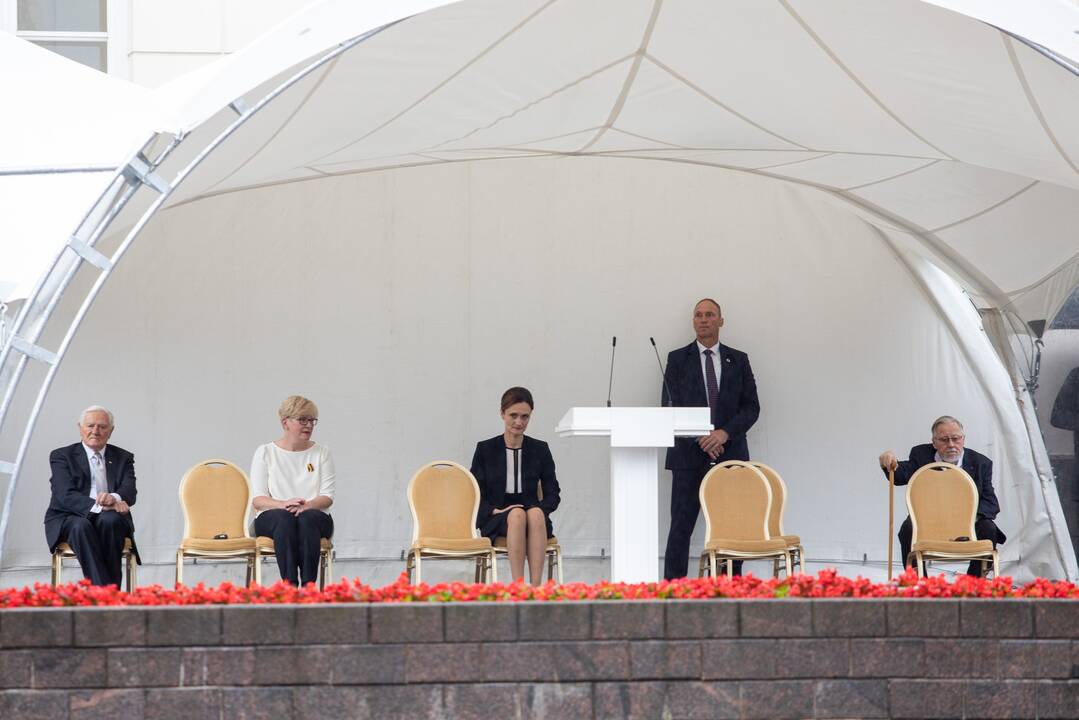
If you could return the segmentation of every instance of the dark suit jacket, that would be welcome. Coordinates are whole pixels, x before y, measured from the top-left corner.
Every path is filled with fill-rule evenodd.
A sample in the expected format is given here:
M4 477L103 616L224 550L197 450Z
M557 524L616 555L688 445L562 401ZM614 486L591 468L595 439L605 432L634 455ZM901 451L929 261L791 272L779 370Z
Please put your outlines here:
M525 436L523 440L521 478L525 509L539 506L547 517L560 505L560 488L556 477L553 457L546 442ZM477 518L477 527L484 528L494 509L503 507L507 480L506 454L504 438L501 434L477 444L470 470L477 480L480 488L481 498ZM537 489L541 484L544 498L539 500ZM550 522L547 530L550 534Z
M79 443L56 449L50 454L51 476L51 498L44 520L47 543L51 553L60 541L60 534L65 516L72 515L87 518L96 502L89 495L91 484L91 476L89 464L83 445ZM107 445L104 454L108 491L117 493L130 506L135 505L137 493L133 454L114 445ZM126 516L130 527L133 551L138 560L138 554L134 544L134 527L130 512Z
M978 490L979 498L977 516L992 520L998 515L1000 507L992 483L992 461L985 456L968 448L965 448L961 467L972 477ZM908 460L899 461L895 476L895 485L904 485L908 483L915 472L922 467L935 462L936 451L932 444L923 444L912 447Z
M729 433L729 439L718 461L735 460L750 460L746 434L758 418L760 410L755 381L746 353L720 344L718 363L721 368L719 375L719 404L712 412L712 425ZM663 389L663 405L681 407L707 407L708 403L697 343L694 341L685 347L669 352L665 374L666 385ZM667 450L665 468L672 470L691 470L703 468L713 462L697 443L697 438L675 438L675 445Z
M1071 370L1058 394L1053 407L1050 421L1053 426L1063 429L1073 430L1074 456L1079 460L1079 367Z
M1053 426L1079 432L1079 366L1070 372L1060 390L1054 403L1050 421Z

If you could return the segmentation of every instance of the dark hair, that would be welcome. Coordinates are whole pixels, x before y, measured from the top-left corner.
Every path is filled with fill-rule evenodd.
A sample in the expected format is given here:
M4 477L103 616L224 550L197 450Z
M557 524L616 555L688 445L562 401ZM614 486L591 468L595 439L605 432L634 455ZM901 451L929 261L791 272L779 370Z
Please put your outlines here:
M720 304L715 300L709 297L706 297L699 300L695 303L695 307L703 302L709 302L716 306L718 315L722 317L722 310Z
M503 393L501 400L501 411L504 411L511 406L518 403L523 402L528 404L530 408L534 409L534 403L532 394L528 389L518 386L510 388Z

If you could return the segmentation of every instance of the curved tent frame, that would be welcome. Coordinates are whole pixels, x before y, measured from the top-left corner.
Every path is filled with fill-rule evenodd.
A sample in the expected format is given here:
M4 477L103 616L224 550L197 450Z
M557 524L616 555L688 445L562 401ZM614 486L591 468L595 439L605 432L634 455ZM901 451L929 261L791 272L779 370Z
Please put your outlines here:
M113 270L156 212L165 207L189 177L229 139L291 89L391 27L413 16L409 11L310 56L283 73L273 71L217 107L205 101L223 86L210 77L205 86L190 88L190 93L204 108L179 114L179 127L173 132L153 133L115 172L109 185L56 256L23 305L0 352L0 430L4 426L29 362L40 362L47 368L26 421L14 460L0 460L0 473L10 476L0 524L0 558L20 471L35 425L53 379L81 323ZM1050 299L1036 303L1042 309L1061 304L1069 289L1079 283L1079 253L1030 287L1009 293L938 234L984 214L985 209L937 227L927 227L848 188L789 173L790 166L828 156L809 152L811 157L763 166L696 158L693 152L678 153L656 151L616 151L592 150L601 133L579 150L520 148L484 155L462 153L459 160L448 153L428 155L432 163L543 154L613 156L707 165L729 171L750 173L816 189L868 220L893 248L892 231L915 239L933 262L947 268L961 284L988 304L997 319L998 335L1007 335L1009 325L1030 319L1030 314L1013 311L1016 298L1064 278ZM1024 436L1044 492L1051 489L1052 475L1023 374L1014 358L1002 356L1025 424ZM64 295L82 268L97 274L54 351L44 347L40 339ZM1059 507L1049 502L1050 520L1063 567L1070 578L1079 577L1074 558L1064 547L1067 537ZM915 277L930 291L932 266L900 255ZM639 63L647 55L647 42L663 2L652 2L646 37L631 62ZM945 317L955 317L955 304L963 299L929 292ZM1075 75L1075 67L1041 46L1023 40L1030 47ZM605 129L611 129L632 85L634 73L625 85ZM102 243L108 231L131 226L114 249ZM942 161L928 157L924 163L884 179L890 180L921 171ZM804 26L806 33L829 51L787 1L779 3ZM989 208L994 209L1027 192L1040 182L1036 179ZM197 194L178 203L255 186L243 185ZM308 22L302 18L287 22L275 34L284 35ZM440 8L454 3L418 2L408 9ZM555 3L551 1L537 4L529 20ZM1055 137L1053 142L1073 169L1077 169ZM972 362L980 373L995 372L982 363ZM340 3L327 2L318 7L328 13ZM315 171L308 178L335 174ZM844 71L860 86L860 81L844 66ZM961 344L963 331L952 326ZM234 58L225 59L222 76ZM415 153L413 164L426 164ZM992 397L999 409L1005 399ZM1014 61L1014 47L1004 40ZM399 161L382 167L405 166Z

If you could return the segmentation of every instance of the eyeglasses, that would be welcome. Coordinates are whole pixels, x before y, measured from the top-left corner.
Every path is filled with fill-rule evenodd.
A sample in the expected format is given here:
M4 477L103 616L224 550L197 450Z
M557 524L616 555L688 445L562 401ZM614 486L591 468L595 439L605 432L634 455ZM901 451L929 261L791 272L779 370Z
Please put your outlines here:
M946 436L936 437L934 441L946 444L957 444L963 440L965 436L961 435L956 435L954 436Z
M304 417L294 417L290 418L302 425L306 425L315 426L318 422L318 418Z

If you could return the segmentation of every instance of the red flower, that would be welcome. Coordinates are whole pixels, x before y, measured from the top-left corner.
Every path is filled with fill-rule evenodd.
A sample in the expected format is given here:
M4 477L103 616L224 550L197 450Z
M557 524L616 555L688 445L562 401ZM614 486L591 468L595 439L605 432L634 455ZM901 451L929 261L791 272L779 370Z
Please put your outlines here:
M404 572L391 584L376 590L358 580L342 579L320 591L313 583L297 588L282 581L270 586L239 587L227 582L207 589L201 582L193 587L178 585L170 589L157 585L142 586L127 594L114 586L95 587L85 580L56 587L39 583L30 588L0 590L0 608L109 605L124 606L299 603L372 603L497 601L510 602L633 599L780 598L877 598L881 597L926 598L972 597L981 598L1056 598L1079 599L1079 587L1070 582L1038 579L1016 588L1007 576L989 580L961 575L951 582L942 576L920 579L913 570L907 570L892 583L873 583L862 577L852 579L840 576L835 569L824 569L816 575L799 575L778 579L762 579L751 576L694 578L634 584L609 582L556 584L551 581L535 588L523 582L480 584L458 582L410 585Z

